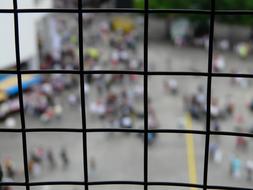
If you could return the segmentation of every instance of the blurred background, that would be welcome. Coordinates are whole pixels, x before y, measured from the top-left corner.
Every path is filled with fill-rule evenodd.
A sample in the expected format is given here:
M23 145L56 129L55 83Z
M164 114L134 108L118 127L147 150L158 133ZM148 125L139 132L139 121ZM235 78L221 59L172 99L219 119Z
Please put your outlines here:
M79 43L83 43L83 62L85 71L104 70L114 71L118 70L137 71L144 71L144 15L135 13L83 13L83 42L79 42L78 13L23 13L18 13L21 70L80 70ZM127 133L113 132L95 132L94 129L144 129L144 77L140 74L83 74L84 84L86 127L91 131L87 133L88 181L105 181L123 180L144 181L144 151L143 134L131 131ZM148 133L148 181L177 182L199 184L203 182L205 135L195 134L160 133L154 130L165 129L199 131L203 133L206 129L207 91L207 76L148 75L148 128L154 131ZM149 13L148 48L148 71L208 72L208 57L210 20L208 15L195 14ZM38 129L71 128L81 131L83 123L82 119L80 78L79 74L52 74L22 74L22 82L25 122L27 129ZM84 172L83 160L85 155L83 148L83 134L76 132L30 132L26 133L29 177L30 182L55 181L84 181ZM253 74L253 18L249 15L234 15L215 15L212 73ZM252 112L253 108L253 79L233 77L217 77L212 77L211 96L211 121L210 126L212 132L242 132L248 134L253 134ZM208 185L222 185L243 188L251 188L253 184L253 138L237 136L225 136L214 134L210 136L208 178ZM0 181L24 182L23 145L21 132L0 132ZM13 74L0 74L0 128L21 129L17 76ZM0 70L16 70L14 15L10 13L0 13L0 40ZM210 9L210 2L206 0L149 0L150 9ZM78 9L78 0L18 0L18 9L36 9L51 8ZM144 8L144 0L83 0L83 8ZM253 10L252 0L218 0L215 9L224 10ZM112 186L89 186L95 190L104 189L131 190L142 189L142 185L114 185ZM58 190L63 189L76 190L84 188L77 186L57 186L32 186L33 190ZM13 9L12 1L0 1L0 9ZM168 187L150 186L149 189L194 189L198 188ZM0 187L1 190L21 190L25 187Z

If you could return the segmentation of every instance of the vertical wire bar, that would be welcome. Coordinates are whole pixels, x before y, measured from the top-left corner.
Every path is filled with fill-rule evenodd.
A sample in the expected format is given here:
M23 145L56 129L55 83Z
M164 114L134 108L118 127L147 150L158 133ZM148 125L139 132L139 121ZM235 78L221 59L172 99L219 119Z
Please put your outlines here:
M86 123L86 119L85 100L85 96L84 81L84 77L82 73L83 69L84 71L84 66L83 59L84 61L83 54L83 28L82 9L83 5L82 0L79 0L78 3L78 19L79 39L79 51L80 77L80 85L81 105L81 111L82 123L82 127L83 133L82 131L83 139L83 158L84 180L85 190L87 190L89 189L88 184L88 166L87 162L88 158L87 151L87 138Z
M17 0L13 0L14 18L15 46L16 60L18 87L19 102L20 110L20 115L22 131L22 138L23 154L24 172L25 176L25 180L26 190L30 190L29 181L28 163L27 154L27 146L26 133L25 128L26 130L25 123L24 107L23 100L23 95L22 82L21 67L20 54L19 35L18 11L17 4Z
M210 111L211 113L210 107L211 101L211 97L212 77L212 67L213 51L213 47L214 29L215 9L215 0L210 0L211 10L209 18L210 18L209 40L208 60L208 69L207 88L207 104L206 123L206 127L205 146L204 165L203 187L203 190L205 190L207 189L208 171L208 164L209 152L210 132L210 126L211 119Z
M145 3L144 21L144 190L148 190L148 39L149 17L149 11L148 13L149 7L149 0L145 0L144 3Z

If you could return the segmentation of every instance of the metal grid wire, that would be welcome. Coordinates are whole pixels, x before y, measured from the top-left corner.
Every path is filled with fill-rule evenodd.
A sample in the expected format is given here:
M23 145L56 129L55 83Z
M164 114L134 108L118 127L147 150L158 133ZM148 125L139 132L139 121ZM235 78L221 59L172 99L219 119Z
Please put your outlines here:
M205 190L208 189L221 189L234 190L239 188L224 186L208 185L207 181L208 173L208 167L209 147L210 135L240 136L253 137L253 133L225 132L215 132L210 130L210 113L211 91L212 77L232 77L253 78L253 74L212 73L212 69L214 29L214 23L215 15L253 15L253 10L215 10L215 0L210 0L210 10L184 9L149 9L149 1L145 0L145 4L144 9L140 9L122 8L118 9L114 8L83 8L83 1L79 0L77 9L18 9L17 0L13 0L13 9L0 9L0 13L8 13L14 15L15 44L16 60L16 70L0 70L0 74L16 74L18 81L21 124L21 129L0 129L0 132L10 132L22 134L22 141L24 164L25 182L0 182L0 186L22 186L29 190L31 186L56 185L80 185L84 186L85 190L89 190L89 186L100 185L139 185L144 187L144 190L148 190L148 186L168 186L193 187ZM208 72L153 72L148 70L148 39L149 17L151 13L172 13L181 14L179 13L189 14L208 15L210 19L209 38L208 61ZM88 71L84 70L83 57L83 28L82 13L140 13L144 15L144 71L126 71L104 70ZM79 70L33 70L25 71L21 70L20 50L19 41L19 13L78 13L79 45L79 58L80 66ZM136 74L144 77L144 129L106 129L102 128L90 129L86 129L86 115L85 106L84 83L84 74ZM207 96L206 131L192 130L162 129L152 130L148 129L148 77L154 75L162 75L193 76L203 76L207 77ZM54 74L52 73L71 74L80 75L80 80L81 86L80 90L82 113L82 129L62 128L26 128L23 101L22 78L22 74ZM178 133L187 134L199 134L205 136L204 174L202 184L181 183L171 182L148 182L148 132L157 133L169 133L174 134ZM144 169L143 173L144 177L144 181L102 181L90 182L88 178L87 155L87 140L86 135L91 132L105 132L144 133ZM26 134L31 132L71 132L82 133L83 137L83 155L84 177L84 181L61 181L39 182L30 182L29 178L27 152L27 145ZM240 188L242 190L249 190L250 188Z

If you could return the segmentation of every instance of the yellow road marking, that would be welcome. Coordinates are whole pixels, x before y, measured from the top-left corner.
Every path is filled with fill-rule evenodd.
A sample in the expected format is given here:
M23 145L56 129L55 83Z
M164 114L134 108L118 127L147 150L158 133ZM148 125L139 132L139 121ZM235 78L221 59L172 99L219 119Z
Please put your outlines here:
M186 134L185 136L186 140L187 152L188 172L189 180L190 183L197 184L197 180L196 163L195 152L194 143L193 134ZM186 129L191 130L192 130L192 119L190 115L188 114L186 114L185 117L185 125ZM196 190L196 188L192 187L191 186L190 190Z

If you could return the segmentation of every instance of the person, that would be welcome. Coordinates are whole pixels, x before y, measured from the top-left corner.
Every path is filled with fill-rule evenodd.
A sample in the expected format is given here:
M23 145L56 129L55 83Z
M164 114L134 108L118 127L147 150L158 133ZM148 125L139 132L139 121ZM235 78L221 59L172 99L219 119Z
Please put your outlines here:
M69 95L68 98L68 102L70 106L76 107L78 104L78 96L75 94L73 93Z
M50 169L55 169L56 168L56 164L54 156L52 150L49 149L47 152L47 158L49 162Z
M91 113L93 113L91 114L99 117L97 118L102 118L100 119L104 118L106 111L106 107L103 101L99 99L97 101L93 102L92 101L89 107L90 114Z
M211 108L211 117L214 119L218 119L220 115L221 111L219 104L219 102L217 98L216 97L212 99L211 105L210 110Z
M39 162L34 162L33 165L32 169L32 173L34 177L38 177L41 173L41 166Z
M151 146L154 142L156 138L156 133L150 132L149 132L147 136L149 146L150 144Z
M239 149L246 151L248 146L248 144L246 138L241 136L238 136L236 139L236 148Z
M60 119L62 115L63 109L61 104L58 104L54 106L54 113L56 118L59 119Z
M213 68L214 72L220 72L224 71L224 70L226 66L225 58L221 55L220 54L216 54L214 55L214 59Z
M246 59L248 57L250 49L250 47L248 43L242 42L243 43L239 43L236 47L235 50L238 55L239 55L241 59Z
M63 148L60 153L61 158L63 163L63 167L64 169L68 167L67 166L69 165L69 160L67 154L66 149Z
M212 126L212 127L215 132L219 132L221 128L219 123L216 119L216 122L215 120Z
M243 115L242 114L239 114L235 115L235 123L236 123L235 127L236 131L240 131L239 132L242 130L243 126L245 123L245 119Z
M31 158L28 162L28 169L29 173L33 175L33 170L35 169L33 169L35 161L34 160L32 156Z
M218 44L220 49L223 51L225 51L229 50L230 46L229 40L225 39L221 39L223 40L220 40Z
M228 97L227 95L225 106L225 110L227 115L230 116L234 113L235 108L235 104L231 97L231 95L229 95Z
M123 116L120 120L120 127L125 128L133 128L133 122L130 116Z
M15 119L13 117L9 117L5 120L5 124L6 128L15 128L17 124Z
M7 158L5 161L6 176L9 178L13 179L15 176L15 172L12 160L10 159L12 158Z
M158 128L158 121L157 119L154 111L153 108L149 111L148 115L149 113L148 122L148 128L150 129L154 129ZM152 145L155 141L157 137L157 134L152 132L149 132L147 137L148 141L148 144Z
M248 160L246 161L246 165L247 179L248 181L252 181L253 169L253 161L252 160Z
M222 162L223 156L222 152L220 148L218 148L215 152L214 157L214 161L216 164L220 164Z
M240 178L241 174L241 160L236 156L232 158L230 164L230 173L232 176L233 177L237 179Z
M89 164L90 166L90 170L91 176L94 176L95 174L96 169L97 165L96 167L96 162L95 157L91 157L90 160Z
M214 161L216 152L218 149L218 145L215 143L210 143L209 151L210 153L210 158L213 162Z
M184 118L182 117L180 117L177 122L177 126L179 130L181 130L185 129L185 123L186 123Z
M164 81L164 87L166 92L169 92L173 95L177 95L178 91L178 84L177 80L173 79L168 79L170 80Z

